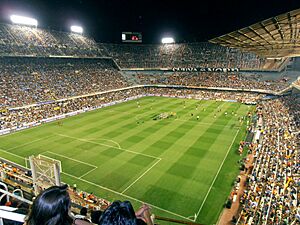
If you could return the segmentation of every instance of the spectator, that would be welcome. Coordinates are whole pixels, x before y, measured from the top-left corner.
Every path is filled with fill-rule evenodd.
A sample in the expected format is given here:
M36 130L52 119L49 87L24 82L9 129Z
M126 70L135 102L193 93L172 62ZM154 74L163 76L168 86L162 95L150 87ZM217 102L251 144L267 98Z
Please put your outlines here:
M88 214L88 209L86 207L82 207L80 210L80 214L75 215L74 217L75 219L79 219L83 220L87 222L91 222L89 218L88 217L87 212Z
M91 222L95 224L98 224L100 220L101 214L102 216L102 211L98 210L93 210L91 213Z
M67 191L67 185L62 186L54 186L47 189L40 193L34 201L30 212L26 220L26 225L69 225L76 224L81 225L90 224L86 222L81 220L74 220L69 216L71 206L71 202L70 197Z
M133 225L142 224L153 225L152 221L150 217L149 209L150 209L147 205L143 205L140 210L136 213L134 211L132 206L130 202L126 201L122 202L118 201L115 201L108 207L101 217L101 218L98 224L101 225Z

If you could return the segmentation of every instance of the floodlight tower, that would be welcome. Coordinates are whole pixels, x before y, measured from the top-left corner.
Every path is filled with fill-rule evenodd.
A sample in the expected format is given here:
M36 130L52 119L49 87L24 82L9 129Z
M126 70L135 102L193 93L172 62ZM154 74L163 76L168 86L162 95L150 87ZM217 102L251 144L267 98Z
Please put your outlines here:
M38 21L36 19L28 17L16 15L11 15L10 18L12 22L12 23L17 24L31 26L33 26L37 27L38 23Z
M163 39L162 37L162 41L161 39L162 44L174 44L175 42L174 38L172 37L164 37Z
M77 33L78 34L82 34L83 32L83 28L80 26L79 26L74 25L70 27L71 32Z

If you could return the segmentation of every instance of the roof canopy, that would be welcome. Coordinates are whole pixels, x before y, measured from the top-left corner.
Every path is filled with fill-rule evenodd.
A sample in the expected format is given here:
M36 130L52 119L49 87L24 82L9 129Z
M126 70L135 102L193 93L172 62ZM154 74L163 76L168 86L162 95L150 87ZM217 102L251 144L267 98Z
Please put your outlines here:
M300 56L300 36L299 32L300 26L300 9L298 9L293 11L282 14L257 23L239 30L224 35L210 40L211 43L219 44L223 46L237 48L243 51L249 52L253 52L261 56L273 58L283 57Z

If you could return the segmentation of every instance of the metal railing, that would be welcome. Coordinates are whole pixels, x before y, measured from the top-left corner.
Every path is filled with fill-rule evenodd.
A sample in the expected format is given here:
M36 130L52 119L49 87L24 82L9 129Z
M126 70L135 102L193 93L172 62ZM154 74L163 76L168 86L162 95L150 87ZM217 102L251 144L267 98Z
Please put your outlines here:
M2 225L4 224L3 219L20 222L24 223L25 217L27 215L20 214L13 211L17 210L17 208L16 208L4 206L0 206L0 225ZM0 187L4 188L2 189L0 189L0 200L5 197L8 202L10 198L14 198L18 200L26 203L32 205L32 202L24 198L22 190L18 189L14 190L13 193L10 193L6 184L1 182L0 183ZM21 195L16 195L15 193L19 193Z
M13 211L17 209L15 208L3 206L0 206L0 225L2 225L4 224L3 219L12 220L10 221L15 221L19 222L24 223L26 215L20 214Z

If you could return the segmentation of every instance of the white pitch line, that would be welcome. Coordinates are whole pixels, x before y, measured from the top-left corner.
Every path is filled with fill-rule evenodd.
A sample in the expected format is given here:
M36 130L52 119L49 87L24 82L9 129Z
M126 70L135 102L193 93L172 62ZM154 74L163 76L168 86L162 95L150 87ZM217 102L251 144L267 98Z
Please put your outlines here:
M44 152L47 153L49 153L55 155L65 158L66 158L73 161L83 164L96 168L99 168L96 166L91 164L78 160L65 156L60 154L49 151Z
M124 193L132 186L139 180L147 173L157 164L162 160L160 159L156 162L142 174L133 182L126 188L121 192L123 194Z
M94 168L81 176L78 178L81 178L87 175L97 169L99 168L97 167Z
M133 153L134 154L141 155L152 158L156 159L160 159L161 158L149 155L146 154L133 151L121 148L117 148L117 147L104 144L92 141L86 140L88 139L83 139L74 137L67 135L56 133L56 135L69 138L77 140L84 142L92 143L94 144L103 146L116 149L121 150L127 152Z
M79 178L70 174L63 172L61 173L64 174L68 176L72 177L79 180L90 184L105 190L113 193L124 197L128 199L132 199L133 200L141 203L145 203L153 208L155 208L159 210L170 214L181 218L184 219L188 220L192 222L194 222L194 220L170 211L162 208L140 200L133 197L129 196L125 194L123 194L113 190L94 183L81 178Z
M229 153L232 146L233 145L236 138L239 132L239 131L238 129L233 140L231 143L231 144L228 149L226 154L218 170L208 191L201 205L199 210L198 211L194 220L193 219L194 223L197 219L203 207L210 192L218 176L219 172L220 172L223 165Z
M15 154L7 151L3 149L0 148L0 152L1 151L14 156L22 159L26 159L25 158Z
M24 143L24 144L13 147L8 149L9 150L11 150L21 147L32 144L33 143L46 139L50 138L52 136L54 135L51 135L50 137L46 137L38 139L28 142Z

